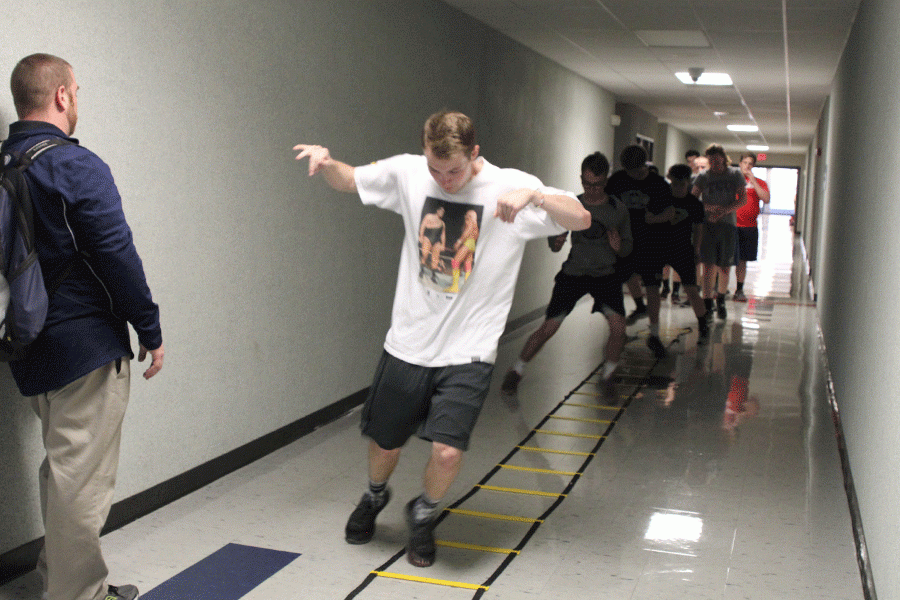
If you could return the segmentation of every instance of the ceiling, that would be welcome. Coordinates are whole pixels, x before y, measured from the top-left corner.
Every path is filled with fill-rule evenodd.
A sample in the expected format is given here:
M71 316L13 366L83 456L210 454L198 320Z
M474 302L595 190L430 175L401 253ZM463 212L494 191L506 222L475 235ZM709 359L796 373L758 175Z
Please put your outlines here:
M804 154L812 138L861 0L443 0L449 4L615 94L617 101L633 104L703 142L718 142L730 150L744 150L747 144L767 145L771 153ZM726 87L686 85L674 76L693 67L730 74L734 84ZM758 125L759 133L735 133L725 128L730 124Z

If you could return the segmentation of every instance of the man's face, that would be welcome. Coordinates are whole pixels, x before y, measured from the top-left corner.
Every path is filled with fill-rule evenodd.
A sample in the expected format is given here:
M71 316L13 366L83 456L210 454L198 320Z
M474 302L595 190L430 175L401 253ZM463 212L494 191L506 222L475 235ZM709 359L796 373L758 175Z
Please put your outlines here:
M709 163L709 159L704 156L694 158L693 168L695 172L700 172L698 171L709 169L710 164Z
M748 156L742 159L740 163L740 167L742 172L746 174L751 172L753 167L756 165L752 157Z
M625 169L626 174L631 178L637 180L642 180L646 179L649 174L649 168L645 165L644 165L630 169Z
M435 156L430 147L425 147L424 152L430 173L436 182L445 192L453 194L458 193L471 179L474 175L474 163L478 155L479 149L477 145L469 157L462 152L453 153L449 158L442 159Z
M596 202L602 199L608 176L606 175L598 176L588 169L585 169L582 173L581 180L584 191L584 197L587 202Z
M713 154L708 157L710 166L710 171L716 173L722 173L726 171L727 164L726 157L720 154Z

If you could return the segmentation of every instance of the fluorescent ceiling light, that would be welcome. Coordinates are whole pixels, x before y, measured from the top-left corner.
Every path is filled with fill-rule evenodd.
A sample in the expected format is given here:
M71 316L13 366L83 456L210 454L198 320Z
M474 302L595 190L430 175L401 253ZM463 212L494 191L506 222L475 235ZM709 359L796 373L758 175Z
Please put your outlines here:
M699 30L636 30L634 33L649 47L710 48L709 40L703 32Z
M727 126L728 131L740 132L755 132L759 131L759 127L755 125L746 125L732 124Z
M733 81L727 73L713 73L703 72L695 83L687 72L679 72L674 74L679 80L688 85L700 85L723 86L728 86L733 85Z
M752 151L768 151L770 146L766 145L748 145L747 144L746 149Z

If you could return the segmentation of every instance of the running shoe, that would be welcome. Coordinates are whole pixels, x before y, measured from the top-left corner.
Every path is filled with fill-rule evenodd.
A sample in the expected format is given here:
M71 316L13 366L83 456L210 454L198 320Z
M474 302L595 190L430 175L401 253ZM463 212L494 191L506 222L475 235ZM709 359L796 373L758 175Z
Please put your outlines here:
M364 493L359 503L348 519L345 529L345 538L348 543L357 545L368 543L374 535L376 517L386 505L390 499L390 489L386 489L382 498L377 498L368 492Z

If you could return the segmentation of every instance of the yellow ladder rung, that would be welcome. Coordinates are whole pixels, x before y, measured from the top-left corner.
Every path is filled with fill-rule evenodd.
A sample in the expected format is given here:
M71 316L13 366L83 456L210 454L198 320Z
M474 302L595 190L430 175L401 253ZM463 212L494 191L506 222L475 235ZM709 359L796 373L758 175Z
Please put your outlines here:
M495 553L504 554L519 554L520 550L489 547L463 543L440 540L436 540L436 545L446 547L461 549Z
M571 407L588 408L602 410L613 410L617 411L621 409L621 407L608 405L596 404L588 404L574 403L564 402L563 406ZM603 394L596 394L580 393L580 394L589 396L594 397L603 397Z
M517 488L508 488L488 485L476 484L476 487L486 490L493 491L522 494L543 496L548 497L566 497L566 494L521 489Z
M505 464L499 464L500 468L513 470L539 473L560 475L573 476L578 474L577 472L557 471L558 470L543 469Z
M445 511L450 513L492 519L518 522L537 523L543 523L543 520L531 518L480 512L463 509L457 509L446 508Z
M525 451L548 453L586 457L595 455L593 454L595 453L572 451L559 450L526 446L517 446L517 449Z
M608 424L612 422L610 420L592 419L576 417L572 417L555 415L550 415L549 418L561 420L573 421L580 422L600 424Z
M537 433L552 435L572 437L592 439L603 439L607 436L600 435L571 433L547 430L535 429L534 432Z
M372 574L382 577L439 585L449 587L461 588L473 590L487 590L488 586L436 579L422 577L381 571L372 571Z

